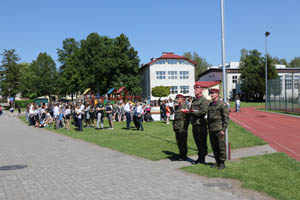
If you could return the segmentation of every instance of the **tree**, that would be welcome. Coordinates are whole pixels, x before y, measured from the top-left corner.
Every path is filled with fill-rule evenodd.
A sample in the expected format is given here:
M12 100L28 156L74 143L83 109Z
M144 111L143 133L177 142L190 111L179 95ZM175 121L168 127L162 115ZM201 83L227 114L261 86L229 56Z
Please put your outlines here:
M139 95L141 92L139 70L139 59L137 55L139 53L131 46L127 37L123 33L118 37L113 39L106 36L101 36L96 33L91 33L86 40L82 40L79 51L75 53L75 56L72 61L79 71L80 81L80 86L81 90L85 88L90 88L94 91L104 94L107 92L108 88L125 86L132 95Z
M1 56L2 55L3 56L2 63L2 68L5 70L3 71L4 77L2 81L1 79L1 92L3 96L11 97L15 97L19 92L21 83L20 68L20 67L17 62L20 60L19 56L15 53L15 49L6 50L6 48Z
M152 96L157 97L166 97L170 95L170 87L166 86L159 86L152 88Z
M252 50L247 52L243 51L244 55L243 53L241 57L240 68L241 73L240 80L242 93L243 97L247 99L247 100L262 101L265 94L265 57L262 57L260 52L256 50ZM267 55L268 57L268 61L267 65L268 71L268 79L272 79L278 77L278 74L275 67L274 62L274 61L271 56Z
M78 74L79 72L74 64L74 59L76 59L75 52L79 50L80 46L80 43L78 42L73 38L66 38L63 42L63 44L62 49L57 49L58 59L61 64L62 64L59 68L59 79L58 81L60 86L58 92L59 94L64 96L67 94L71 94L73 100L73 95L77 92L79 91L78 85Z
M35 77L35 75L31 69L31 63L21 63L19 64L20 66L21 80L21 84L20 91L22 96L26 98L32 98L30 99L37 97L37 95L35 91L35 86L33 81Z
M58 59L62 64L65 64L68 59L78 48L79 50L80 43L78 42L73 38L67 38L63 41L63 45L62 49L57 49Z
M288 66L288 67L293 68L300 68L300 57L294 57L290 62Z
M51 56L50 56L45 53L40 53L37 58L37 59L33 61L30 67L30 69L32 73L32 79L31 79L33 87L31 91L35 93L37 96L41 96L48 95L50 96L57 93L57 87L58 73L56 69L56 65L54 61Z
M198 53L194 52L192 56L192 53L190 52L185 52L183 56L195 61L196 63L197 61L197 64L195 68L195 80L198 80L198 76L203 72L207 70L207 69L210 65L207 63L206 59L199 56Z
M288 64L286 60L286 59L283 58L279 59L278 57L274 57L273 60L274 64L278 64L288 66Z

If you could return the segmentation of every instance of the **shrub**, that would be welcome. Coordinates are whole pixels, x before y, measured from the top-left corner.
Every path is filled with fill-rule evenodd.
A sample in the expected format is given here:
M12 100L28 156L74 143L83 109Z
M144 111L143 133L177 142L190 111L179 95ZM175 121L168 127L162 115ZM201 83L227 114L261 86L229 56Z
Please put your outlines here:
M29 104L33 102L33 100L16 100L15 103L16 108L18 106L21 108L25 108L27 104Z

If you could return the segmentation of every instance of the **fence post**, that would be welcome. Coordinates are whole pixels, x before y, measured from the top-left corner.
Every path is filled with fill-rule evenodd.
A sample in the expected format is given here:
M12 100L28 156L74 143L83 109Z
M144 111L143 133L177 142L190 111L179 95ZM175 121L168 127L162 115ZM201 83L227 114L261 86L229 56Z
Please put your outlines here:
M286 76L285 74L284 79L285 93L285 111L287 111L287 99L286 86L286 78L287 74Z
M292 71L292 113L294 110L294 74Z

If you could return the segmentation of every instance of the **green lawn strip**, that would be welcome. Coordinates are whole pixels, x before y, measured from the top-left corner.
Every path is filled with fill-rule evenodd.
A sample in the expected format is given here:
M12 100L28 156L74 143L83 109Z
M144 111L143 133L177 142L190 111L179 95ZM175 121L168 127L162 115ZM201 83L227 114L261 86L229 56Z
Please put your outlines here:
M300 116L300 113L290 112L278 110L267 110L267 111L263 108L257 108L257 110L261 110L262 111L276 113L288 115Z
M240 105L241 108L248 107L265 107L265 102L241 102ZM231 102L230 103L230 108L233 108L234 110L235 106L235 102L233 101Z
M57 130L52 127L46 129L75 138L94 143L101 146L110 148L118 151L137 156L152 160L159 160L171 157L178 153L175 137L171 123L170 125L160 122L155 122L143 123L145 131L129 130L123 129L126 127L125 122L114 122L114 130L105 129L103 130L96 130L93 128L84 128L83 132L79 132L74 129L73 125L69 131L62 129ZM233 122L230 122L229 133L229 138L232 148L232 149L255 146L266 144L261 139L255 136ZM190 124L188 138L189 156L197 154L195 143L194 144L192 133L192 127ZM104 127L108 127L107 119L105 120ZM25 116L20 118L25 122ZM210 144L209 146L209 152L211 152Z
M271 196L281 200L293 200L300 199L300 192L299 188L300 178L300 163L294 159L290 158L284 153L275 153L261 156L256 156L245 158L235 161L230 162L226 162L226 168L223 170L219 170L210 168L209 165L194 165L181 168L188 172L197 174L202 176L211 177L215 177L235 179L240 180L242 187L257 190L255 191L263 192Z

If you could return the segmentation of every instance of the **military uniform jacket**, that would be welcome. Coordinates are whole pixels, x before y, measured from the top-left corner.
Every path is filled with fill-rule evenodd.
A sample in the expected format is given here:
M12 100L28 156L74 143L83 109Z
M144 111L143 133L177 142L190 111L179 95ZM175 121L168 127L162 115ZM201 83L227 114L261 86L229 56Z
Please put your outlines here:
M176 106L175 105L175 109L174 114L175 114L173 124L173 130L176 131L185 131L187 128L187 122L186 113L182 112L181 109L188 109L188 106L184 103L181 104Z
M228 125L229 121L229 116L228 105L224 102L219 99L218 101L214 102L210 102L208 109L208 126L210 131L225 131Z
M206 122L205 115L207 114L208 108L208 103L207 99L203 96L196 98L192 101L191 109L195 111L190 113L190 114L192 117L191 121L192 125L197 125L202 124L206 126Z

